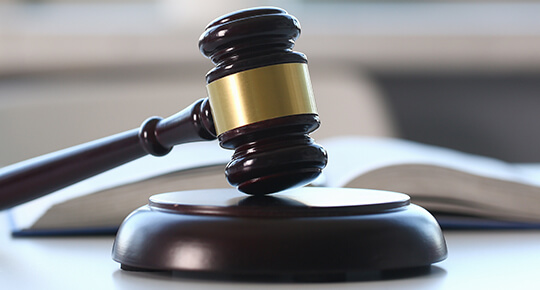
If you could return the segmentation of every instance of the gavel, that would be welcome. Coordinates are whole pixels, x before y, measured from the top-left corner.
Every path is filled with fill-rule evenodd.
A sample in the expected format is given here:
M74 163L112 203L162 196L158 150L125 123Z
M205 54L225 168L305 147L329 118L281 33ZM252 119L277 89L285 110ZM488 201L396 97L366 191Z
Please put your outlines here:
M199 42L200 51L216 65L206 76L208 96L169 118L152 117L143 122L140 128L4 168L0 173L0 209L5 209L41 196L147 154L158 156L166 155L174 145L190 142L218 139L221 146L235 151L224 172L230 184L253 196L247 196L233 189L210 189L164 193L151 196L147 203L129 214L119 227L113 247L112 257L126 271L176 271L184 275L215 278L214 274L235 277L287 277L297 280L332 281L346 279L351 273L364 277L427 273L432 263L446 259L447 249L441 229L429 212L411 203L408 196L401 193L367 189L306 187L266 196L271 193L305 185L320 175L327 162L327 152L308 135L321 125L316 110L305 55L291 50L301 31L298 21L284 10L276 8L258 8L238 11L218 18L208 25Z
M208 97L200 100L169 118L150 117L139 128L8 166L0 170L0 210L15 206L50 193L148 154L159 156L165 155L176 145L184 143L218 139L221 147L236 150L224 172L230 184L246 194L263 195L307 184L319 176L327 161L327 152L308 135L319 127L320 123L317 113L305 55L292 50L301 30L297 19L281 9L265 7L240 11L222 16L209 24L200 38L199 47L203 55L211 59L215 66L206 76Z

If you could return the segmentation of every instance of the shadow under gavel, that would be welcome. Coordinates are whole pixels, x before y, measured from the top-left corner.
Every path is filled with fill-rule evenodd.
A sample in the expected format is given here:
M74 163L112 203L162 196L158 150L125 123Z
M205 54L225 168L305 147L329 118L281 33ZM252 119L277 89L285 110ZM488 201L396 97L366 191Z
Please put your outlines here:
M307 58L302 54L291 50L300 33L300 28L296 19L279 8L264 8L253 10L247 10L220 19L208 25L199 42L200 51L217 66L206 75L209 98L201 99L177 114L165 119L154 117L147 119L139 128L29 160L0 169L0 211L29 201L146 155L164 156L177 144L219 139L221 147L236 150L224 171L229 183L245 193L256 195L266 194L309 183L319 175L327 162L326 152L307 135L317 129L320 123L316 110L307 67Z

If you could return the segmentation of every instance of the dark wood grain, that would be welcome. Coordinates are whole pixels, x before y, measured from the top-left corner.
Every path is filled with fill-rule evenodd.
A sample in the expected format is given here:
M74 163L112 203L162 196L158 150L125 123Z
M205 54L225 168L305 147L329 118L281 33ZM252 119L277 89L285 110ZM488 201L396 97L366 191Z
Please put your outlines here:
M255 123L228 131L220 135L219 140L224 148L235 148L235 152L225 171L229 183L245 193L257 195L272 193L290 188L307 184L320 175L327 162L327 154L323 147L315 143L308 134L319 126L319 119L317 115L311 114L304 114L278 118Z
M113 249L113 259L122 264L122 269L134 271L177 271L183 275L202 275L194 277L207 278L217 274L230 279L249 279L253 277L263 277L272 280L288 277L294 279L317 279L314 281L347 280L348 276L372 279L385 278L389 272L410 273L411 269L429 269L430 265L446 258L447 248L440 228L434 218L425 210L409 203L409 197L403 194L357 189L315 188L302 188L268 196L246 196L232 189L214 189L164 194L153 197L148 206L141 207L129 216L120 228Z
M212 60L216 67L207 74L208 83L228 75L247 70L270 65L286 63L307 63L307 59L304 54L292 50L296 39L300 36L301 28L297 19L282 9L273 7L242 10L225 15L217 19L208 25L199 42L199 46L201 53Z

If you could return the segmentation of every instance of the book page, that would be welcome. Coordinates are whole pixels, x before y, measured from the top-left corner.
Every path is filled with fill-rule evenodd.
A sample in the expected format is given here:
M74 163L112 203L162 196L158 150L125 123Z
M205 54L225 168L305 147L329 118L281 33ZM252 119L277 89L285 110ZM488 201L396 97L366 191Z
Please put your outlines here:
M314 184L332 187L339 187L343 186L355 178L369 171L387 166L401 164L426 164L439 166L487 177L529 184L539 186L540 181L533 173L525 174L516 166L496 159L469 154L450 149L422 144L404 140L389 138L379 138L350 136L346 137L340 137L324 140L320 143L328 152L328 166L323 172L323 177Z

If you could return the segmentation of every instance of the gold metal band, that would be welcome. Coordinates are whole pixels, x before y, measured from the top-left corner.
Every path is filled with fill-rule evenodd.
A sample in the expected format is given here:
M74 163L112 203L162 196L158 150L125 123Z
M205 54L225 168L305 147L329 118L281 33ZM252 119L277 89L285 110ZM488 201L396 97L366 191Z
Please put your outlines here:
M274 118L298 114L317 113L307 65L300 63L289 63L263 67L240 72L217 80L207 85L207 89L217 134L225 132L235 128L256 122Z

